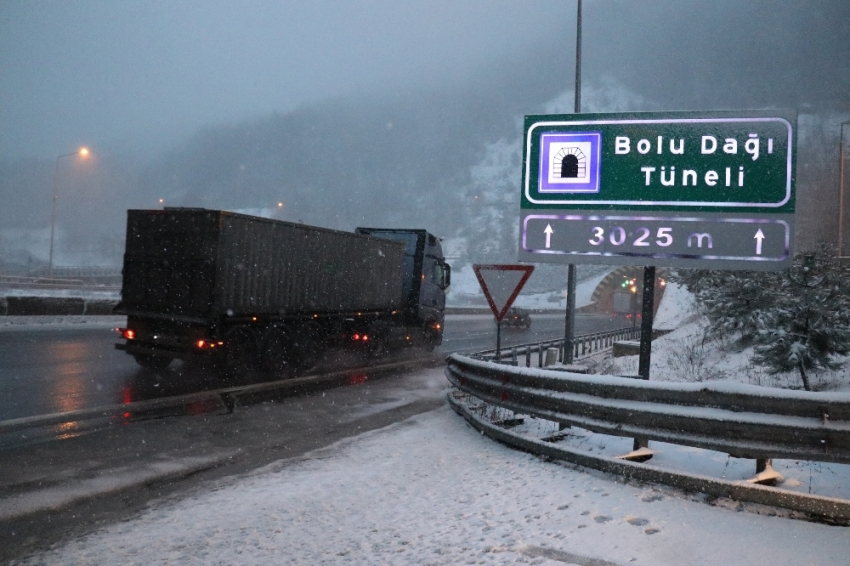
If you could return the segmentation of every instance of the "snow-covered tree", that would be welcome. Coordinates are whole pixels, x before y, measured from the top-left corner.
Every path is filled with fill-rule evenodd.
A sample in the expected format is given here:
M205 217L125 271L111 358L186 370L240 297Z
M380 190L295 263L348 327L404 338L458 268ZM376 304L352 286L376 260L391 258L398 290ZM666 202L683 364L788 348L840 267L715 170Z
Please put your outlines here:
M768 367L772 373L795 370L799 371L804 389L810 390L808 371L821 368L838 369L844 364L838 357L850 354L850 269L841 266L830 246L820 245L816 250L797 255L790 269L780 272L730 272L697 270L680 272L678 278L694 295L710 322L710 331L742 346L753 345L755 350L754 361Z
M805 389L810 390L807 371L820 368L837 369L842 365L835 357L850 353L850 289L847 280L850 270L841 267L834 257L834 252L824 245L813 252L797 256L791 269L783 273L778 288L770 291L775 297L775 303L767 314L768 324L759 330L756 340L754 361L766 365L775 373L798 369Z
M676 279L687 287L694 296L700 309L708 318L709 324L708 334L726 343L744 347L752 345L759 331L767 326L766 314L772 309L775 297L771 290L776 287L778 276L773 273L700 270L678 271Z

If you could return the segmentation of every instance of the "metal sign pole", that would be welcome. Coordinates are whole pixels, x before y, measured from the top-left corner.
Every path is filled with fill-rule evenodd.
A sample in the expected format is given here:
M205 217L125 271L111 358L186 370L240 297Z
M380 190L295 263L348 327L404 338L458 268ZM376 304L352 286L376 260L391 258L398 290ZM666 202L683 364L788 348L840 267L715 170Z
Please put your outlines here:
M843 200L844 178L844 151L843 128L844 124L842 122L841 127L842 139L840 140L839 151L839 200L839 216L838 239L838 255L840 258L843 254Z
M499 361L501 354L501 323L503 318L534 270L534 266L502 264L474 264L473 269L497 323L496 361Z
M644 267L641 333L639 360L639 377L644 380L649 380L650 376L651 346L654 306L655 266L648 266ZM649 438L635 437L633 444L633 452L649 447ZM643 461L644 455L637 457L638 461Z
M654 307L655 266L648 266L644 267L643 289L642 314L639 367L639 374L642 380L649 380L650 374L651 345Z
M565 329L565 346L563 363L572 364L574 360L575 312L576 274L576 267L573 263L568 265L567 298ZM582 10L582 0L577 0L576 56L575 75L575 113L580 113L581 109L581 32Z

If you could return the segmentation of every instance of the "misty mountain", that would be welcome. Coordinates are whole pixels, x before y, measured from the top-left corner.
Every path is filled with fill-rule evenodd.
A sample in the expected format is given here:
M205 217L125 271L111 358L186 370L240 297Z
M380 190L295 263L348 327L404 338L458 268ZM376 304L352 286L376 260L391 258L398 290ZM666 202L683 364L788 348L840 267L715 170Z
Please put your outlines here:
M90 161L44 159L0 160L0 261L46 260L53 186L57 188L57 252L62 259L75 250L91 252L89 261L119 263L127 208L186 206L232 209L273 208L283 202L283 219L348 230L360 225L423 227L461 243L459 261L511 261L516 249L522 115L540 113L569 113L573 111L574 21L564 21L562 37L543 36L524 50L486 65L461 81L317 101L294 110L226 124L211 124L178 146L164 139L159 156L96 150ZM743 3L726 0L702 5L669 1L630 3L601 0L584 6L582 111L587 112L775 108L797 108L801 116L797 169L799 245L836 234L835 206L823 204L837 202L838 124L850 116L850 3L828 1Z

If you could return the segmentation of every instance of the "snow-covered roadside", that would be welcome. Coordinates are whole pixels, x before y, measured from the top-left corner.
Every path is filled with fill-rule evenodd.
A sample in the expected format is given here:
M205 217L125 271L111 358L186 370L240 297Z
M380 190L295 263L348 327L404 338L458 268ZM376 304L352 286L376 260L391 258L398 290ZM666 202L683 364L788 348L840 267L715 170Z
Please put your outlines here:
M297 461L279 462L248 476L223 482L210 491L198 490L179 500L158 502L140 516L14 564L412 564L537 564L590 563L587 557L606 561L593 564L711 565L720 564L842 564L850 553L850 537L844 528L711 507L670 490L645 485L626 485L616 478L561 466L502 446L474 432L447 407L350 440Z
M106 329L126 326L127 316L105 315L68 315L40 316L0 316L0 333L7 331L56 330L78 328L89 328Z
M669 282L666 287L657 311L653 320L653 329L660 330L673 330L690 320L694 320L698 318L695 301L693 297L686 289L674 282Z
M11 297L38 297L61 298L79 298L87 300L111 300L118 301L120 298L120 291L116 290L99 290L96 288L86 287L72 288L55 289L45 288L3 288L0 292L0 296Z
M722 348L717 341L706 338L707 319L697 312L693 296L684 288L671 283L666 290L655 318L653 328L671 332L652 341L650 379L664 381L725 381L771 387L800 389L802 386L798 372L789 372L770 375L765 367L759 366L752 361L753 347L738 351ZM812 371L810 377L814 391L850 391L850 362L845 368L833 371L829 370ZM626 356L613 359L603 370L604 374L637 374L638 356Z

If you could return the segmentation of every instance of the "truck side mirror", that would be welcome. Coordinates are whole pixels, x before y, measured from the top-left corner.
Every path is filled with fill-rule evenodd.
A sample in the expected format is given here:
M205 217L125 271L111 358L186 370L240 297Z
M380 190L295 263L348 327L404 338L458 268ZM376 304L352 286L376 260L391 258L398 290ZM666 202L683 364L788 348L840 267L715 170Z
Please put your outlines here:
M451 282L451 269L449 264L442 264L444 272L443 283L441 286L442 289L445 289L449 287Z

